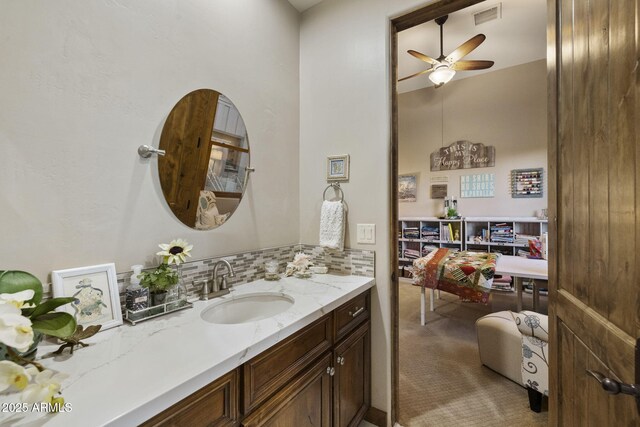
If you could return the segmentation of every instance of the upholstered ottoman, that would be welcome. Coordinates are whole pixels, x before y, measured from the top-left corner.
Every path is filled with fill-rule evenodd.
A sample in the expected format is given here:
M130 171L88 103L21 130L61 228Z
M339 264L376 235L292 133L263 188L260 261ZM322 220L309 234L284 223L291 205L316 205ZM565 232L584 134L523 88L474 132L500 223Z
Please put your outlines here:
M510 379L520 385L524 385L522 382L522 336L510 311L503 311L489 314L481 318L476 321L476 327L479 351L482 364Z

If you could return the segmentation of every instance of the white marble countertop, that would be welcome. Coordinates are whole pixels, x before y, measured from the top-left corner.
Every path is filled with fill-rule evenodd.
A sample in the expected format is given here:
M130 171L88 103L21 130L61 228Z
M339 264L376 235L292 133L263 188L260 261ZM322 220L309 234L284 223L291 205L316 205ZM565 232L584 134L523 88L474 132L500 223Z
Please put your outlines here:
M139 424L243 363L373 286L374 278L357 276L313 275L310 279L284 278L278 281L261 280L237 286L231 294L214 300L194 302L194 308L177 312L132 326L126 324L100 333L88 340L89 347L77 349L73 356L65 355L39 360L48 368L71 375L63 384L62 395L72 408L70 412L54 414L30 413L0 413L0 425L27 426L130 426ZM206 323L200 316L201 310L212 304L252 292L280 292L291 296L295 301L292 307L274 317L251 323L226 325ZM57 345L39 346L39 358L56 349ZM19 402L19 395L2 396L1 402Z

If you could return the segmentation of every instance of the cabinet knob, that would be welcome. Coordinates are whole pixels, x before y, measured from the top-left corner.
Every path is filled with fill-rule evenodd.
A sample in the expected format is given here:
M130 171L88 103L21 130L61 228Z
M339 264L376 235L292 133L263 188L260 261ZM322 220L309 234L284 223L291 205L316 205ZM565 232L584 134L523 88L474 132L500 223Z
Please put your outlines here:
M344 365L345 360L344 357L339 356L338 358L337 356L337 363L341 365Z
M335 368L333 367L327 367L327 374L331 375L329 376L334 376L335 372Z

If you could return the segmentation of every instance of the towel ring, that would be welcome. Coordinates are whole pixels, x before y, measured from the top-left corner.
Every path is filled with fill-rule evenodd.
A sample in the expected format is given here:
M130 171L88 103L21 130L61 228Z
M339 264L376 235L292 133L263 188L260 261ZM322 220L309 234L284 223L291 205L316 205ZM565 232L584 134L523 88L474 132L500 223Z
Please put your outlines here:
M330 189L328 188L333 188L335 192L339 191L340 193L340 201L343 202L344 200L344 193L342 189L341 188L339 183L330 183L325 189L323 193L323 200L327 201L326 198L326 192Z

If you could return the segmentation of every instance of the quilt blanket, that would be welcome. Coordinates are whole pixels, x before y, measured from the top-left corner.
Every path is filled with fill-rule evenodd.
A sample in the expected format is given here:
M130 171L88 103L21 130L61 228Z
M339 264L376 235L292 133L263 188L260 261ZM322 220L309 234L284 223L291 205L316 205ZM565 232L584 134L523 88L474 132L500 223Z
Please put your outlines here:
M497 258L500 254L464 251L458 252L445 248L440 248L427 256L414 261L413 267L414 284L451 293L466 301L487 303L495 272Z

